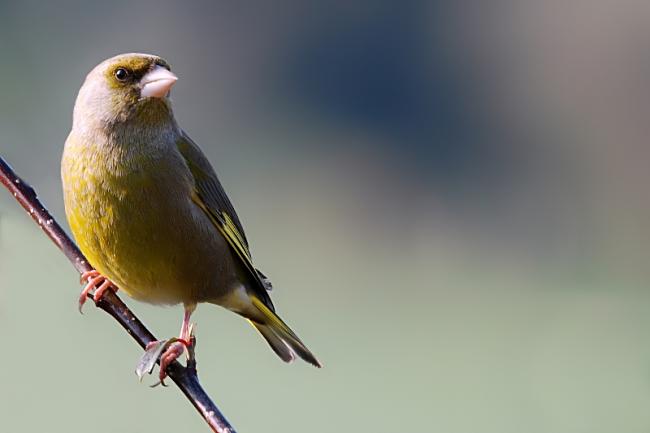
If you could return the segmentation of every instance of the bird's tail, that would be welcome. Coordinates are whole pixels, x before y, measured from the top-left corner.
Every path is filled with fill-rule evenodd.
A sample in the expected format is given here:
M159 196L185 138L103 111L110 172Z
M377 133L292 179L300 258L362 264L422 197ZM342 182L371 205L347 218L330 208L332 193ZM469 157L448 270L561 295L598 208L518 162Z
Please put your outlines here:
M251 323L262 335L277 355L285 362L290 362L294 360L296 355L320 369L321 365L314 355L308 349L295 333L270 309L260 300L253 296L251 298L253 304L259 311L264 319L261 321L249 319Z

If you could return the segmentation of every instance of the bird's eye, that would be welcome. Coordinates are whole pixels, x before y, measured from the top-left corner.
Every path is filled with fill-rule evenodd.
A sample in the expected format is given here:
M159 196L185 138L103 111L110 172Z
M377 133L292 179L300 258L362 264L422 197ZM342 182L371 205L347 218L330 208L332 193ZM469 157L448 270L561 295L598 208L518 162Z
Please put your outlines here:
M114 72L115 76L118 81L124 81L128 78L130 74L128 70L123 68L119 68Z

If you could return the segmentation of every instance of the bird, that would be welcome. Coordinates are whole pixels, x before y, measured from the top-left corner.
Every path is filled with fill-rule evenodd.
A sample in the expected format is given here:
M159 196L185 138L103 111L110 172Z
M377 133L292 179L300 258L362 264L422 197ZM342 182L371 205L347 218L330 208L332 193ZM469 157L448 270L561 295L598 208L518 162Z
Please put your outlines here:
M76 241L93 269L82 274L82 282L86 283L79 298L79 310L93 290L96 303L108 290L124 292L135 300L157 305L183 305L184 312L179 339L169 346L161 356L160 381L166 377L166 368L184 353L191 341L191 316L199 303L215 304L232 311L247 319L283 361L290 362L298 357L319 368L321 364L295 333L277 314L269 293L272 287L268 278L254 265L242 224L214 169L201 149L178 124L172 110L170 91L178 79L167 61L156 55L137 53L119 54L102 62L88 73L75 101L72 128L65 142L61 165L61 175L66 218Z

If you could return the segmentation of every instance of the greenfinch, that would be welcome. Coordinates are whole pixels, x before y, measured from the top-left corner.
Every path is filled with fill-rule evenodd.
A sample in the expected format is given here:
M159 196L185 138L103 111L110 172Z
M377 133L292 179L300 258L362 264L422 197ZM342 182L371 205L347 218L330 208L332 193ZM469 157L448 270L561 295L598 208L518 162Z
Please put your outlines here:
M75 239L94 270L83 275L86 285L79 299L80 309L92 289L96 300L107 290L122 290L134 299L153 304L184 304L184 314L179 341L171 345L161 357L161 381L165 376L166 367L183 353L190 340L190 317L199 302L220 305L248 319L283 361L290 362L297 356L319 368L321 364L296 335L277 315L268 292L271 288L270 282L254 265L242 225L212 166L202 151L180 127L174 117L169 96L170 90L178 79L166 61L155 55L130 53L116 56L101 63L88 74L78 94L74 108L72 129L66 141L61 164L61 171L66 215Z

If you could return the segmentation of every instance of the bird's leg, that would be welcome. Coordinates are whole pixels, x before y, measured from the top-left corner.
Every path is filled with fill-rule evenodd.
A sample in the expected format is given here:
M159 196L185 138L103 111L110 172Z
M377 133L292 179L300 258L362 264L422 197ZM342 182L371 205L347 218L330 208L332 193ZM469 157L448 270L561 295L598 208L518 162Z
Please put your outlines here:
M184 315L179 338L168 346L169 347L164 351L160 357L160 370L159 377L160 383L164 385L164 380L167 376L166 369L171 364L183 354L187 348L190 348L192 344L192 340L190 318L196 307L196 304L185 304L184 309ZM153 342L148 344L146 350L148 350L158 342Z
M191 326L190 322L191 316L197 306L195 305L184 305L184 315L183 319L179 338L184 341L186 345L190 345L190 334Z
M106 290L111 290L116 291L118 290L117 286L107 278L101 274L97 270L93 270L85 272L81 275L81 283L87 282L81 293L78 301L79 305L79 311L82 312L83 306L88 298L88 294L94 289L96 288L93 298L95 302L98 302L103 296Z

